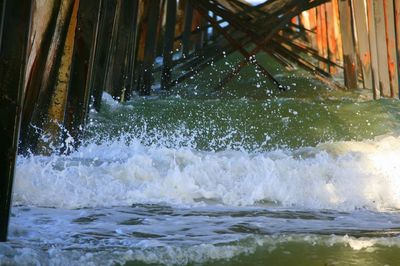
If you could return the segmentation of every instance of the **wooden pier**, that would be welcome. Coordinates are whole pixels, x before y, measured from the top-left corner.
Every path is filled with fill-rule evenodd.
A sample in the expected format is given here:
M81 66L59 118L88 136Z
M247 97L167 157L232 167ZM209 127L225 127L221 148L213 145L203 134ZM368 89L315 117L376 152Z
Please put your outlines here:
M146 96L152 94L155 84L160 84L159 90L169 90L231 53L238 52L244 59L216 84L214 88L229 87L229 82L236 78L242 69L252 64L268 81L270 86L278 90L285 90L287 84L272 75L267 65L260 64L254 57L259 53L266 53L289 70L296 66L304 69L329 86L344 90L363 89L370 90L376 100L382 97L399 98L400 36L400 0L269 0L254 6L243 0L51 0L1 0L0 5L0 216L0 240L6 240L12 192L13 175L18 143L20 154L28 152L46 154L53 152L41 140L40 135L48 135L60 148L60 152L69 152L63 145L66 136L72 136L78 146L85 127L85 123L90 106L99 111L103 92L107 92L115 99L122 102L129 100L133 94Z

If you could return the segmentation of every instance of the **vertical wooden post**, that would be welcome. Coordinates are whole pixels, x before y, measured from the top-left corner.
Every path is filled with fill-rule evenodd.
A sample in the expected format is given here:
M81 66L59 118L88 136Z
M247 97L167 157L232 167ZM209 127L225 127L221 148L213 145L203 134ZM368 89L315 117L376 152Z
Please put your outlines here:
M25 68L27 60L26 52L30 27L31 11L31 1L15 0L3 0L1 5L0 14L0 115L0 214L0 241L7 241L8 227L11 205L13 180L18 143L24 86Z
M194 10L193 14L192 25L192 32L195 31L196 31L196 33L193 40L195 45L194 46L196 51L200 50L202 48L203 44L203 33L202 35L203 30L204 18L196 11L198 10Z
M150 94L153 75L153 67L155 56L155 52L157 36L157 29L159 16L160 6L160 0L150 0L148 7L148 20L147 27L146 44L144 48L144 56L142 69L141 74L142 82L140 82L139 95L148 95Z
M33 39L31 53L29 56L28 67L26 76L27 78L24 101L24 108L22 117L21 132L21 142L20 147L23 152L29 150L33 152L38 152L37 147L39 136L39 132L35 129L43 127L43 122L47 120L47 115L51 98L54 92L58 77L58 69L61 63L65 41L69 26L72 12L73 0L61 1L58 0L53 2L46 10L47 14L42 14L41 11L35 8L33 13L31 39ZM46 26L39 25L41 19Z
M126 19L130 20L129 28L128 49L126 55L126 62L124 72L126 76L124 80L125 95L125 100L129 100L133 91L135 75L136 59L136 55L138 30L139 2L139 0L135 0L131 8L131 16Z
M208 22L205 18L201 17L201 24L200 26L202 29L200 38L201 40L200 48L204 48L207 45L208 41Z
M96 44L96 51L94 60L94 65L93 82L91 87L91 91L93 99L93 106L95 110L100 111L101 105L102 94L105 88L106 84L106 79L107 61L110 44L110 37L112 28L113 16L115 12L115 0L101 0L100 17L98 23L98 32Z
M336 41L337 45L336 47L337 49L336 54L336 58L337 58L339 62L343 62L343 53L342 49L343 47L342 42L342 38L340 28L340 24L339 11L338 2L336 1L331 1L333 16L333 26L334 34Z
M182 36L182 35L184 28L185 13L186 1L189 1L187 0L180 0L178 1L178 5L176 19L175 35L178 36ZM175 42L174 45L174 50L177 51L182 48L182 37L181 40L179 42Z
M65 112L68 94L68 88L73 52L78 10L79 6L79 1L73 0L72 14L71 15L69 21L67 19L65 27L68 27L59 66L57 70L57 78L55 84L54 91L51 97L49 106L47 119L43 123L43 131L51 137L51 142L58 145L60 140L61 130L60 126L64 123ZM48 147L48 143L42 143L42 148ZM41 153L46 152L43 148ZM50 149L48 153L53 152Z
M385 14L384 9L384 1L382 0L380 1L373 1L373 9L375 17L376 40L375 38L377 47L378 63L379 78L380 90L381 96L386 97L391 97L390 80L388 62L388 54L386 38Z
M170 88L171 74L173 50L174 39L175 35L175 27L176 21L177 5L176 0L168 0L167 3L166 20L164 40L163 55L163 67L161 81L161 88L167 90Z
M398 1L395 1L395 19L396 35L396 39L397 61L397 67L399 72L400 70L400 1L396 0ZM400 77L398 77L398 85L400 89Z
M357 64L355 46L353 35L353 27L351 1L349 0L338 0L339 11L340 21L340 26L342 34L343 57L344 63L344 70L345 86L349 89L356 89L357 87L358 76L357 75Z
M380 93L380 79L379 74L378 55L376 37L375 17L374 6L374 0L367 0L368 25L369 33L369 42L371 53L371 68L373 79L373 91L374 99L376 99L380 98L381 94Z
M121 101L125 100L127 94L130 94L133 80L133 72L136 38L136 28L138 9L138 0L119 0L117 3L117 7L114 20L111 49L110 50L111 56L109 62L110 63L108 73L108 84L109 88L107 88L113 97Z
M388 57L388 63L390 83L390 87L391 91L390 96L394 98L399 98L399 89L398 62L396 47L396 37L395 18L394 5L393 0L384 0L385 9L385 16L386 34Z
M338 63L340 59L338 57L338 44L335 27L336 21L336 19L338 19L334 17L339 15L335 12L334 5L330 2L329 2L325 4L326 9L327 25L328 48L328 56L329 60L335 63ZM335 74L337 73L337 70L335 66L331 66L329 70L330 73Z
M325 5L323 4L317 7L318 26L318 30L317 34L319 35L318 38L318 43L319 53L322 57L327 58L328 58L328 48L327 27L326 12ZM320 62L320 68L329 71L330 68L326 63Z
M368 36L367 12L366 6L364 0L353 0L354 14L354 18L356 26L357 41L358 47L358 52L359 54L363 77L363 82L364 88L373 89L373 80L371 68L371 54Z
M313 8L309 10L308 9L309 23L310 30L314 31L314 35L311 35L310 33L311 46L312 48L317 49L318 47L318 42L316 36L317 21L316 8Z
M80 140L89 107L89 88L93 75L93 64L95 51L96 29L100 0L90 1L81 0L79 6L76 31L75 36L75 41L70 80L66 111L65 126L69 133L75 140L74 144L76 148L80 144Z
M194 11L192 6L191 1L186 1L185 12L184 28L182 38L182 56L184 57L188 56L192 46L191 38L192 26L193 15Z

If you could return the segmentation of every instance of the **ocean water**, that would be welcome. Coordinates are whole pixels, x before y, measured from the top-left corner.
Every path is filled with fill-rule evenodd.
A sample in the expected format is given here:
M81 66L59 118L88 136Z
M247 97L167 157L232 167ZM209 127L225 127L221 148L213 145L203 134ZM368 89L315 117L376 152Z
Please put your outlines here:
M9 242L0 244L0 265L400 265L400 163L400 103L396 100L372 100L367 91L343 92L330 89L300 71L274 75L291 88L287 91L277 91L252 69L247 70L227 88L215 89L216 81L231 66L227 63L226 70L222 67L203 73L169 93L159 93L147 98L135 97L127 103L119 104L105 93L102 112L91 111L86 135L80 148L68 155L20 156L17 163Z

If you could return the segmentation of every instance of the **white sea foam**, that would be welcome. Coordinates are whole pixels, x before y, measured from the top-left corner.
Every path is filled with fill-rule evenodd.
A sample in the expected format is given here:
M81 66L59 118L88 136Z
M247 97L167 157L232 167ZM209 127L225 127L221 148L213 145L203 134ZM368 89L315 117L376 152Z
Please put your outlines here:
M68 156L62 156L19 158L14 189L14 200L16 204L70 208L104 206L125 206L133 203L156 202L164 202L174 204L197 204L203 200L235 206L256 204L261 201L271 201L286 206L295 206L307 208L324 208L346 210L365 208L377 210L392 208L400 208L400 166L397 161L400 150L400 138L389 136L371 141L326 143L314 148L303 149L292 152L283 150L261 153L249 153L242 151L207 152L184 148L169 148L157 146L146 146L134 141L128 145L122 140L99 144L90 144Z

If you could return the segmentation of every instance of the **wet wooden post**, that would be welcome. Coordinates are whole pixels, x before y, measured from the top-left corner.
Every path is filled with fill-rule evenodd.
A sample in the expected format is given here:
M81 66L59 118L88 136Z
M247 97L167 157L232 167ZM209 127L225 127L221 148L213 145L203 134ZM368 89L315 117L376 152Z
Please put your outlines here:
M0 200L0 241L6 241L7 237L12 197L12 190L19 135L24 85L25 70L27 59L26 53L30 27L31 11L31 1L15 0L2 0L0 7L0 101Z
M59 73L59 69L62 61L64 47L72 12L73 0L55 1L47 7L41 7L48 9L49 14L43 17L39 9L35 9L33 15L33 25L40 24L40 19L43 24L47 24L41 35L38 31L40 30L33 26L31 36L34 40L32 47L37 44L35 49L31 51L29 57L33 62L28 67L26 77L27 75L26 89L21 128L21 143L20 147L23 152L29 150L35 153L44 150L48 151L43 142L39 145L40 134L37 129L42 130L46 123L50 120L48 116L48 111L50 107L50 102L55 93L55 89L57 85Z
M357 75L357 61L356 56L355 45L353 35L353 26L352 15L351 0L338 0L341 33L342 33L343 58L344 62L344 70L345 86L349 89L356 89L358 80Z
M376 39L375 15L374 8L374 0L367 0L367 12L369 35L369 42L371 53L371 69L373 80L373 93L374 99L377 99L381 97L380 88L380 83L378 59L378 55Z
M95 110L100 111L101 106L102 94L105 89L106 85L106 80L107 60L109 51L111 31L112 29L113 16L115 12L115 0L101 0L100 15L98 22L98 33L96 43L97 43L95 56L94 60L94 65L93 82L91 87L91 91L93 100L93 106Z
M132 92L134 88L136 60L136 55L138 30L139 2L139 0L134 0L130 7L130 14L133 16L128 16L127 20L129 21L129 27L128 50L126 54L126 62L124 71L125 75L124 83L125 93L125 100L130 100Z
M100 0L94 1L90 1L80 0L76 27L74 51L72 62L68 96L66 110L65 127L66 129L74 140L73 146L76 148L80 145L80 140L82 136L83 129L89 108L90 84L93 77L93 66L95 50L95 42L97 33L96 28L100 4Z
M201 28L203 28L201 35L201 43L200 48L204 48L207 45L208 41L208 21L204 18L202 16L201 21Z
M353 0L354 10L354 18L356 26L356 31L359 57L363 76L363 84L364 88L374 89L373 79L371 67L371 53L369 41L368 36L368 27L366 15L367 13L367 7L364 0Z
M204 19L195 9L193 13L192 26L192 33L195 32L194 39L194 46L195 52L198 52L203 46L203 35L204 29L203 25L204 23Z
M171 71L173 64L173 55L175 32L176 19L177 9L177 4L176 0L168 0L167 3L166 18L165 33L164 37L163 58L163 67L161 81L161 88L167 91L170 87L171 77Z
M395 1L395 19L396 35L396 40L397 46L396 44L397 56L397 67L399 72L400 70L400 1ZM400 77L398 77L398 85L400 89Z
M317 38L319 54L323 57L328 59L328 47L327 30L327 26L326 13L324 4L323 4L317 7ZM326 64L322 62L320 62L319 66L320 68L325 70L329 70L329 66Z
M398 62L396 46L396 32L395 25L396 27L395 18L395 9L393 1L389 0L385 0L384 2L385 16L386 34L388 57L388 65L389 71L390 85L391 91L390 96L394 98L399 98L399 89Z
M328 59L334 63L338 63L339 62L338 53L338 43L337 39L338 39L335 27L336 27L336 23L337 17L338 15L336 11L337 11L332 3L333 2L329 2L325 4L327 17L327 24L328 46ZM331 66L329 70L330 73L335 74L337 73L337 69L335 66Z
M313 9L308 10L309 28L310 30L315 31L316 29L317 24L316 13L316 8L311 8ZM317 49L318 45L316 36L316 32L313 33L315 34L310 34L309 37L311 41L311 47L315 49Z
M384 1L372 1L373 5L373 10L375 18L376 39L375 40L377 48L378 65L379 79L379 85L381 96L386 97L391 97L390 80L388 62L388 55L386 39L385 13L384 8Z
M133 76L133 69L135 62L136 29L138 10L138 4L139 0L119 0L116 5L117 5L115 13L112 37L111 49L109 51L110 55L108 73L108 83L107 81L108 90L114 98L123 101L128 98L132 90Z
M78 10L79 6L79 1L75 0L71 2L72 13L67 21L65 21L65 26L67 29L62 53L57 71L57 76L54 88L53 94L52 94L48 110L47 119L43 124L43 131L51 137L51 142L58 145L60 144L60 140L61 130L60 126L64 123L66 103L67 103L68 92L68 88L73 52ZM46 152L43 151L43 148L47 148L48 143L42 143L41 154L54 152L50 149L46 149ZM62 2L66 4L66 1Z
M186 1L185 12L184 27L182 37L182 55L184 58L188 56L192 46L191 38L193 15L194 12L193 7L190 1L188 0Z
M150 0L148 4L148 18L146 40L144 50L144 58L142 67L141 72L141 76L142 82L140 82L139 93L141 95L150 95L153 75L153 67L155 56L155 52L157 36L157 29L159 16L160 6L160 0Z

